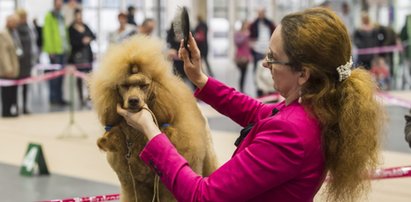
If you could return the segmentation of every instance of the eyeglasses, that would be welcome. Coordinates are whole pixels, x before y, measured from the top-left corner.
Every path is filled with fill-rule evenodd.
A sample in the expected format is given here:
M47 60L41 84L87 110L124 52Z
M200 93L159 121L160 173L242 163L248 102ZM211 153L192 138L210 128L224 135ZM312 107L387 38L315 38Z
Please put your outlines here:
M266 60L267 64L271 65L276 64L282 65L291 66L291 63L287 62L283 62L277 61L273 58L273 54L271 50L272 49L269 49L267 54L266 56Z

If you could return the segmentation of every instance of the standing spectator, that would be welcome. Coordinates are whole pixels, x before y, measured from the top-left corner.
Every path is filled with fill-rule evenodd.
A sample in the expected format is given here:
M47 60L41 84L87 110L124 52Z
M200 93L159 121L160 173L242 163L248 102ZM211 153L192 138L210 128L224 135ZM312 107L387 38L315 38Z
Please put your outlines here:
M257 97L262 97L270 95L274 93L275 93L274 84L275 81L274 81L270 72L267 68L263 68L263 61L265 60L261 60L258 62L258 66L257 69L255 73L256 84L257 92Z
M18 78L19 74L19 66L18 57L23 54L16 29L17 25L18 27L19 20L18 16L15 14L7 17L6 22L6 28L0 31L0 78L4 79L8 79L12 80ZM18 117L17 92L17 86L2 86L1 89L2 113L2 117Z
M39 51L39 55L42 49L43 44L42 33L42 27L37 23L37 19L33 19L33 24L36 36L36 44Z
M378 44L379 47L389 46L393 46L397 44L398 37L397 34L391 27L387 26L377 25L376 28ZM385 53L380 53L379 56L386 58L390 74L390 75L394 75L394 69L393 52L383 52Z
M372 67L370 71L376 81L378 85L381 90L389 90L390 79L390 75L389 68L384 58L379 56L377 57L375 57L372 62Z
M155 19L150 18L146 18L143 22L141 26L139 28L139 33L142 34L149 36L150 36L155 28L156 24L154 20Z
M234 34L234 39L236 47L235 62L237 66L240 71L240 78L239 83L240 91L244 93L244 82L247 69L249 62L252 58L250 50L249 37L250 33L249 32L249 24L245 19L242 24L241 29Z
M23 54L19 59L20 71L19 78L22 79L30 77L32 68L37 60L38 54L38 50L37 48L35 35L33 29L28 25L27 18L27 13L24 9L20 9L16 11L16 12L19 17L20 21L19 25L17 29L19 36L20 41L22 46ZM29 114L28 106L27 102L28 98L28 91L29 87L27 83L22 86L23 100L23 114Z
M197 16L198 23L194 31L194 37L198 46L198 47L201 52L201 57L204 61L209 75L212 77L214 77L214 75L211 69L208 59L208 28L207 24L203 18L201 15Z
M66 27L70 26L73 22L75 20L75 16L74 14L76 9L81 9L81 7L78 2L78 0L68 0L68 2L63 5L62 8L62 14L63 14Z
M372 48L378 46L377 32L369 17L368 13L362 13L361 17L362 23L361 27L355 31L353 37L354 43L358 49ZM357 64L358 63L364 66L368 71L371 67L371 62L374 56L374 54L358 54L357 58L358 58Z
M135 7L133 6L129 6L127 9L128 13L127 11L127 20L128 24L131 24L137 26L137 23L135 21Z
M66 55L70 49L68 39L68 35L66 27L64 23L64 18L61 13L61 9L63 4L62 0L54 0L54 9L46 14L45 21L43 28L43 50L49 54L50 62L53 64L57 64L61 65L59 69L63 69L66 59ZM63 77L59 77L54 79L49 80L49 84L50 94L49 96L50 104L55 105L64 106L68 104L67 102L63 100L63 91L62 87L63 81ZM47 70L50 72L55 70Z
M349 34L351 35L353 33L354 29L354 23L355 21L352 14L351 15L351 11L349 3L345 2L344 1L341 5L341 17L343 21L347 28Z
M411 76L409 73L411 72L411 14L406 17L406 21L401 31L400 37L402 42L407 43L405 44L404 45L405 51L404 55L405 59L405 71L406 75L404 75L405 79L405 82L409 82L408 83L411 87L411 80L410 76Z
M132 25L127 23L127 16L125 13L121 12L118 15L119 28L109 34L109 42L112 44L116 44L120 43L131 36L135 34L136 34L137 29L136 26Z
M90 45L91 41L95 40L96 37L86 24L85 25L82 19L82 13L78 8L75 12L75 19L73 23L69 28L70 44L72 48L70 57L69 58L69 63L76 64L82 64L76 66L77 70L87 73L91 71L92 67L93 57L93 53ZM77 78L77 87L79 95L80 103L81 107L84 107L86 103L83 96L83 85L82 78Z
M253 67L254 73L256 70L258 61L264 58L266 52L268 47L267 41L271 40L270 39L271 33L273 33L275 26L273 22L266 18L265 11L263 8L258 10L258 17L250 26L250 38L252 42L252 49L251 49L253 57L254 63L254 69Z

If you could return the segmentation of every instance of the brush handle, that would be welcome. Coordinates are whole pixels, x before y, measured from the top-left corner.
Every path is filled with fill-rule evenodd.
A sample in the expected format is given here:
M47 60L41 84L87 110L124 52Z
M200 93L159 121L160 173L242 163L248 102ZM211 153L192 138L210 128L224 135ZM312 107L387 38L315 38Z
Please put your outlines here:
M187 51L189 56L190 62L192 62L192 61L191 58L192 60L191 52L188 47L188 39L186 40L185 38L184 42L184 46Z

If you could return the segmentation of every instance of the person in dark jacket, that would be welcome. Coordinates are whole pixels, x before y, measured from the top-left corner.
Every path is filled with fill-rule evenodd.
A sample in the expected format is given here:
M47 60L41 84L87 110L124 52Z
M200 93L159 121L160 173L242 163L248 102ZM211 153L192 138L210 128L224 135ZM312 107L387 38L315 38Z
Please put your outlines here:
M378 33L376 29L373 24L372 24L369 16L368 13L362 13L361 17L362 23L361 27L355 31L353 35L353 39L355 46L359 49L364 49L369 48L378 47ZM363 65L367 70L370 70L372 60L376 54L359 54L357 63L359 63L359 65Z
M405 134L405 138L408 143L411 149L411 109L408 115L405 115L406 123L405 129L404 130Z
M133 6L129 6L127 9L127 23L130 24L137 26L137 23L135 21L135 7Z
M253 56L254 64L254 73L257 67L257 62L265 57L265 53L267 52L268 46L267 41L269 41L270 37L273 32L275 28L275 24L265 16L265 9L259 9L258 11L258 15L257 19L252 22L250 26L250 31L251 51Z
M198 46L198 47L201 52L201 57L204 61L205 62L208 73L211 77L214 77L214 75L211 69L208 59L208 27L205 21L201 15L197 16L198 23L194 31L194 37Z
M96 38L94 34L87 25L83 22L82 18L82 14L81 10L75 10L75 20L69 28L70 43L72 48L71 53L69 59L69 63L74 64L79 71L88 73L92 70L93 54L90 44ZM77 78L77 85L79 96L81 106L84 107L86 102L83 95L83 83L81 78Z
M17 30L22 48L23 52L22 56L19 59L20 70L19 77L21 79L27 78L31 76L31 71L38 54L38 50L36 44L36 40L34 31L30 27L27 22L27 13L24 9L20 9L16 11L16 12L19 17L20 21L19 25L17 28ZM22 85L23 91L23 114L30 114L27 104L28 96L28 91L29 85L27 84Z

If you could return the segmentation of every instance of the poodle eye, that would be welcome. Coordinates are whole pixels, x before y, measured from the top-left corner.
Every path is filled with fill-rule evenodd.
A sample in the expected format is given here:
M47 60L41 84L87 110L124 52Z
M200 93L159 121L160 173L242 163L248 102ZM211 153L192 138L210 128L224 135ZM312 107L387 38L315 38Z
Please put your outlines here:
M130 85L126 84L122 84L121 86L122 88L126 88L126 89L130 87Z
M145 89L147 89L149 85L147 84L142 84L141 83L140 88Z

